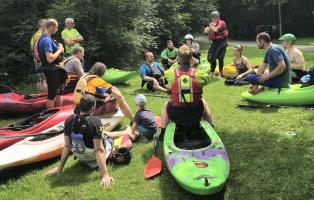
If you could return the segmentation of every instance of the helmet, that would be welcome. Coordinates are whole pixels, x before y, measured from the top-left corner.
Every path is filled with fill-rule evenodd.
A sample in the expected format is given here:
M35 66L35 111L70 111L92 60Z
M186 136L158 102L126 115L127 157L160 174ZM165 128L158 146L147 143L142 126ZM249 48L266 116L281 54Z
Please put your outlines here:
M296 39L296 38L293 34L287 33L289 34L284 34L283 36L278 39L281 41L295 41Z
M126 147L120 147L122 148L118 148L113 154L111 159L114 164L122 165L125 164L125 165L130 163L132 156L130 149Z
M185 40L192 39L193 40L194 39L193 36L194 35L188 34L187 35L186 34L184 38Z
M210 15L212 18L216 16L220 17L220 13L217 11L212 11L210 14Z

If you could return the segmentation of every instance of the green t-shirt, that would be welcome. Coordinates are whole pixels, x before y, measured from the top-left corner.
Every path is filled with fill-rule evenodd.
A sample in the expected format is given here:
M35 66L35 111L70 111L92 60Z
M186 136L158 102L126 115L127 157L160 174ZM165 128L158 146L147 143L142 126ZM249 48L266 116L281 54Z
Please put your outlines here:
M208 84L209 84L210 80L209 76L210 68L210 64L208 63L201 63L196 67L195 76L195 77L199 84L203 87ZM180 67L179 63L177 62L176 62L166 71L164 76L167 80L169 83L171 86L175 78L175 69Z
M172 60L177 58L178 53L178 49L177 48L173 48L173 49L171 52L167 47L166 49L162 51L161 56L162 59L168 59L168 58L172 59Z
M61 36L63 40L66 38L70 39L71 40L75 39L79 34L80 36L80 34L75 28L71 28L71 29L66 28L62 31ZM67 54L71 54L74 48L78 47L79 46L80 46L79 42L75 42L74 44L70 46L70 45L65 44L65 49Z

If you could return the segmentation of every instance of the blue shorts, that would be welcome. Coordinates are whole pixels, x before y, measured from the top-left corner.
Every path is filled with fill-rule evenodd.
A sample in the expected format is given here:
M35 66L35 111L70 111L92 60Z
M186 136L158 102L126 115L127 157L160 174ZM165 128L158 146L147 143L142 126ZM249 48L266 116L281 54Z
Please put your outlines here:
M262 76L259 74L249 74L246 78L249 83L253 85L260 85L265 86L271 88L284 88L287 86L283 86L280 82L280 80L272 78L265 81L266 82L260 83L259 84L258 77Z
M154 135L157 131L156 129L156 131L149 129L148 129L141 125L139 125L138 124L137 129L142 135L143 136L148 139L152 139Z

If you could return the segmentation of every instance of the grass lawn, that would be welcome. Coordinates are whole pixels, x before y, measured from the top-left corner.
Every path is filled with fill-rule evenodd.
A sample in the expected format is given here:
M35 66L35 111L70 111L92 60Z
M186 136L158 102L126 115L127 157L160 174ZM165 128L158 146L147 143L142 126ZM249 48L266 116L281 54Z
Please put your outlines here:
M250 199L254 200L265 199L298 199L303 200L314 199L314 127L314 112L297 108L265 109L240 109L235 106L240 103L244 103L240 96L241 92L245 91L247 87L225 87L222 79L211 83L204 88L204 95L213 113L215 126L227 149L231 163L231 172L224 191L216 195L201 199ZM133 159L129 166L120 167L110 166L108 171L116 180L114 185L108 190L103 190L99 184L100 179L99 172L90 170L70 157L66 165L63 173L53 177L45 177L44 173L49 169L57 165L57 159L38 164L8 170L0 172L0 199L111 199L178 199L182 200L201 198L190 194L181 189L175 182L164 165L162 174L151 180L143 180L143 167L146 161L150 158L152 150L152 143L146 144L136 144L133 150ZM119 86L135 113L134 98L130 93L139 93L140 79L138 77L131 80L129 85ZM245 48L245 55L255 64L259 64L263 56L263 51L253 48ZM148 97L148 106L154 113L159 115L165 99L153 97ZM314 62L309 53L305 53L305 57L308 65ZM14 119L2 119L0 121L0 126L13 122ZM231 63L231 47L227 53L226 63ZM286 133L291 130L298 134L293 138L289 138ZM123 124L127 124L129 120L124 120ZM159 155L162 155L162 151L159 147ZM203 55L207 52L202 44L204 50Z

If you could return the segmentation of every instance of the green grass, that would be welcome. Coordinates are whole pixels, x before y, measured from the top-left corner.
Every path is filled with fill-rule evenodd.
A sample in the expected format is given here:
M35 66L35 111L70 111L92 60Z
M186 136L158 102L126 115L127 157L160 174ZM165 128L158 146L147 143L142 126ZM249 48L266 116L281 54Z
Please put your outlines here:
M213 113L215 126L227 149L231 163L231 172L224 191L211 198L207 197L203 199L250 199L254 200L265 199L298 199L302 200L314 198L314 131L313 127L314 119L314 112L297 108L265 109L240 109L236 107L237 104L244 103L240 96L241 92L245 91L247 87L225 87L222 80L211 83L204 88L204 95ZM129 166L120 167L110 166L108 171L116 180L115 184L108 190L103 190L99 184L99 172L90 170L70 157L66 165L63 173L53 177L45 177L44 173L49 169L57 165L57 159L43 163L17 168L0 172L0 199L123 199L178 199L182 200L199 198L182 190L175 182L164 165L162 174L151 180L144 180L143 175L143 165L151 157L152 143L147 144L136 144L133 150L133 159ZM135 113L134 98L130 93L139 93L140 79L138 77L131 80L129 85L119 86ZM245 53L253 63L257 64L261 62L264 53L256 48L245 48ZM148 97L148 106L155 114L159 115L165 99L153 97ZM15 119L0 119L0 126L10 123ZM291 130L298 134L293 138L289 138L286 133ZM226 63L231 63L231 49L228 49ZM309 54L305 54L306 59L312 62ZM127 124L129 120L124 120L122 124ZM163 150L158 150L160 156ZM204 51L206 46L202 45Z

